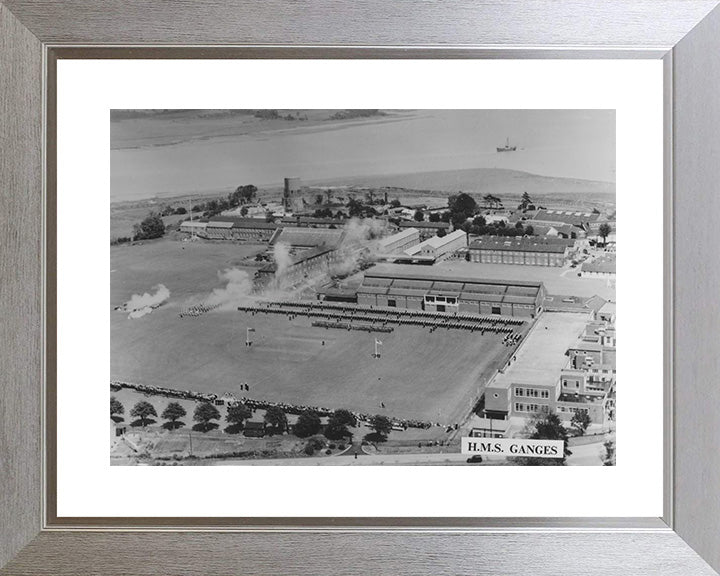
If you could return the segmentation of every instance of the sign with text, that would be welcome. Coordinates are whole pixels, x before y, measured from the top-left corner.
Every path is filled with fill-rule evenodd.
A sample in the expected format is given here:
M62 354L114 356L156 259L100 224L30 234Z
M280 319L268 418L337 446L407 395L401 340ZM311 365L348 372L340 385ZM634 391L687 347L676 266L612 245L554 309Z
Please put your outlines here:
M491 455L512 457L563 458L563 440L506 439L500 438L463 437L461 446L463 454L474 455Z

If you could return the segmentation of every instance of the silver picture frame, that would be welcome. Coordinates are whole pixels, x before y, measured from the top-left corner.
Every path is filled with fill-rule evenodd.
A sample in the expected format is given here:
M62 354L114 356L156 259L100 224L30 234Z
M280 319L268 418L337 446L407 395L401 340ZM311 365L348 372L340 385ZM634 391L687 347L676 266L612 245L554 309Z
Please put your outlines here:
M203 3L130 0L0 0L0 443L0 574L300 574L528 574L609 574L710 575L720 568L720 386L720 342L714 331L719 312L720 268L715 265L715 214L719 213L720 150L720 9L718 0L632 0L602 3L591 1L462 0L451 4L420 0L298 3L209 0ZM662 58L665 73L664 278L665 371L664 512L661 518L162 518L62 518L57 515L55 495L55 291L55 65L62 58L437 58ZM646 225L660 225L649 205Z

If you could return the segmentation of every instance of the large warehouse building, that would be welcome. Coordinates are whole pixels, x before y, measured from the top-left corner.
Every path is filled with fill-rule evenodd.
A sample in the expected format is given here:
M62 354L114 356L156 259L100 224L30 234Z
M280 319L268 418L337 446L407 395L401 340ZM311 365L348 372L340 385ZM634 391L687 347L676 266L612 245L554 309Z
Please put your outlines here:
M461 313L508 316L530 318L534 317L542 310L541 305L545 295L544 285L540 282L511 281L453 277L446 274L442 275L427 269L414 269L410 271L390 271L371 269L366 271L362 284L358 289L358 304L368 306L391 307L438 312Z
M471 243L468 248L469 260L473 262L500 264L511 264L541 266L562 266L569 257L574 245L574 240L568 240L560 238L540 237L506 237L490 236L488 237L480 237Z

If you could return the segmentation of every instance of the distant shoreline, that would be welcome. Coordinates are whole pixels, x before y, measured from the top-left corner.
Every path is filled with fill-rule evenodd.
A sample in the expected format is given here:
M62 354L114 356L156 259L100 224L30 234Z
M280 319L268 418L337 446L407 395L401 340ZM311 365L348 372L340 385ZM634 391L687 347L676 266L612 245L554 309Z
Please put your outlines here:
M476 195L491 192L511 197L520 197L524 191L536 196L560 195L565 196L578 195L577 201L582 201L582 196L591 195L614 196L616 192L616 183L573 178L546 176L518 170L495 168L470 168L466 169L394 174L382 174L313 180L302 183L308 187L357 188L395 188L423 196L436 195L445 196L461 190ZM208 198L225 196L235 189L232 185L226 188L193 192L185 191L162 193L147 197L124 199L113 199L111 194L111 206L120 206L138 203L144 204L177 202L194 198ZM276 183L254 183L262 192L279 194L283 188ZM483 181L483 176L488 180L487 185L476 190L466 185L469 179ZM502 180L508 180L505 184L514 183L517 190L498 190L503 184ZM423 188L423 181L434 184ZM438 182L444 179L446 184Z

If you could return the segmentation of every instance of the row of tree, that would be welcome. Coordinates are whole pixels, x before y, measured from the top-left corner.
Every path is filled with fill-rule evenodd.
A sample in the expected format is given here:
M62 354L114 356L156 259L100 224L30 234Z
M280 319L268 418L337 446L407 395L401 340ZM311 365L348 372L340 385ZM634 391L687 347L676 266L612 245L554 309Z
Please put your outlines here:
M353 433L348 429L357 426L357 419L353 413L345 409L338 409L330 417L322 433L330 440L352 439ZM322 428L321 420L318 413L312 410L306 410L300 414L293 428L294 434L302 439L321 433ZM197 430L207 431L213 428L213 421L221 419L221 414L213 404L206 402L197 405L193 414L193 419L197 424ZM251 409L240 402L228 406L225 418L231 432L243 429L245 422L251 418L253 413ZM280 407L270 406L265 410L264 423L278 433L289 431L287 415ZM185 409L179 402L170 402L163 411L160 417L167 421L165 428L175 429L184 425L181 421L187 414ZM129 412L139 425L145 426L153 422L152 418L157 417L157 411L151 403L146 401L138 401ZM392 428L392 421L382 414L372 417L369 424L379 438L383 440ZM113 396L110 397L110 416L117 421L125 411L124 405Z

